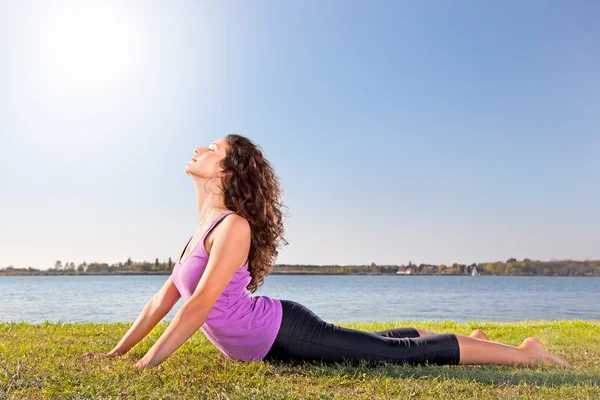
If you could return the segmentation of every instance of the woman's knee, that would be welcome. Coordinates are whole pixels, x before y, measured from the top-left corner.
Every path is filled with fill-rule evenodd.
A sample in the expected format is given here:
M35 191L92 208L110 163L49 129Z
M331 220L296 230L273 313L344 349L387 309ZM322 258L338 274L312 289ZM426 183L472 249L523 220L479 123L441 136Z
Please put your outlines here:
M424 336L429 336L438 335L439 333L431 331L418 328L414 328L419 332L419 335L423 337Z

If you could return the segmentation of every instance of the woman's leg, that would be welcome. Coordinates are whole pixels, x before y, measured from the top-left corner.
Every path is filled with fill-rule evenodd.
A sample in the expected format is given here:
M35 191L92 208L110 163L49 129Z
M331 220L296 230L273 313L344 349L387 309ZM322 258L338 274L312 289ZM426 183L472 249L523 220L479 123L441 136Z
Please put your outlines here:
M480 329L476 329L469 337L461 335L456 335L459 343L460 351L460 364L531 364L532 359L539 358L544 358L569 367L571 364L549 353L535 338L527 338L520 346L516 347L506 345L496 342L491 342L494 346L483 345L479 345L474 341L468 339L479 339L479 341L489 341L486 335ZM388 330L372 332L380 335L393 338L434 336L440 334L435 332L419 329L421 328L394 328ZM478 335L483 335L486 339L480 339Z
M565 360L553 355L540 344L538 340L532 337L526 338L520 346L516 347L490 341L484 341L461 335L456 335L460 349L460 357L459 364L470 364L522 365L533 365L546 363L557 364L572 368L571 364Z
M559 364L564 366L571 367L570 363L553 355L542 346L537 339L530 337L526 339L520 346L516 347L480 339L469 336L459 335L454 335L458 341L459 351L459 357L458 364L466 364L470 365L483 364L508 365L532 365L546 363L550 363ZM372 332L383 336L392 338L413 337L420 337L415 335L409 336L402 335L411 335L411 329L421 334L421 330L417 328L396 328L391 330ZM440 334L429 331L424 331L423 337L428 337L433 339L449 334ZM418 344L416 341L417 345L429 344L425 342ZM473 334L478 334L477 329Z
M381 361L398 363L469 364L486 364L509 365L515 364L530 365L549 362L570 366L566 361L554 356L546 350L533 338L527 338L518 348L494 342L485 341L461 335L443 334L413 338L390 338L371 332L366 332L338 326L325 322L309 309L298 303L291 301L284 301L284 319L273 348L277 358L330 362L357 361L364 360L377 362Z
M454 334L445 334L423 337L405 337L395 338L387 337L371 332L362 331L339 326L316 319L309 319L295 324L296 328L280 334L283 339L280 343L280 348L285 349L286 356L290 359L312 361L321 361L326 363L350 361L354 363L364 360L375 363L382 362L421 364L427 362L434 364L459 364L459 344Z
M387 330L379 331L372 332L382 336L394 338L411 337L420 337L437 335L441 333L439 333L418 328L395 328ZM468 336L470 337L482 340L488 341L489 339L485 333L480 329L476 329Z
M362 360L377 362L382 361L401 363L405 362L414 363L458 364L459 358L459 346L456 338L452 333L426 337L404 338L390 338L370 332L366 332L338 326L325 322L308 308L296 302L289 300L281 300L283 309L283 319L274 344L265 358L290 361L295 360L334 362L350 361L355 362Z
M468 336L480 340L489 341L489 339L487 335L480 329L476 329Z
M377 331L371 332L378 335L391 338L407 338L409 337L414 338L422 336L427 336L427 331L422 330L417 328L394 328L386 330L381 331Z
M470 338L482 341L489 341L487 335L480 329L475 329L468 337L461 335L456 335L459 343L460 351L460 364L493 364L502 363L515 364L519 362L511 362L511 358L522 359L524 364L530 363L532 357L545 358L566 366L571 364L549 353L535 338L527 338L520 346L516 347L506 345L496 342L490 342L498 346L477 345L477 343L468 339ZM421 337L439 335L439 333L418 328L394 328L388 330L372 332L380 335L393 338L410 337ZM510 356L510 353L516 349L521 350Z

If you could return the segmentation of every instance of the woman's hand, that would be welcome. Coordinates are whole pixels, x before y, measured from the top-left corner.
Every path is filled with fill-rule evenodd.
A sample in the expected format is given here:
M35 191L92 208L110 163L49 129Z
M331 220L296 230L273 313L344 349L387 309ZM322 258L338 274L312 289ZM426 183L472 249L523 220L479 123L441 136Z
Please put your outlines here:
M135 365L135 369L136 368L139 370L145 369L149 369L155 366L149 361L145 358L141 358Z
M121 355L120 353L112 351L111 351L107 353L101 353L87 352L82 356L89 358L115 358Z

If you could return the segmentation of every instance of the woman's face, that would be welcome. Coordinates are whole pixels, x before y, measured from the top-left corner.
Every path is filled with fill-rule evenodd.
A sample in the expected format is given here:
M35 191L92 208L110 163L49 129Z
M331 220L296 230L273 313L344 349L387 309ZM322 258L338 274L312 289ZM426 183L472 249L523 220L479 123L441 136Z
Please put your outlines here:
M198 147L194 149L194 156L189 160L184 169L185 172L189 175L195 175L202 178L209 179L215 176L221 169L217 164L225 157L228 146L225 139L221 138L209 144L208 147Z

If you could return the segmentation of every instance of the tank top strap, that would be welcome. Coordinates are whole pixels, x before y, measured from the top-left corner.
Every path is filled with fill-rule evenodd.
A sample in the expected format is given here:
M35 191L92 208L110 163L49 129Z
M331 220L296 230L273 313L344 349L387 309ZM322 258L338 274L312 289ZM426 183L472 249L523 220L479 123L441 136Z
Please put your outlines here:
M226 216L230 214L235 213L235 211L229 210L227 210L220 215L213 221L200 240L203 241L204 239L213 228Z

